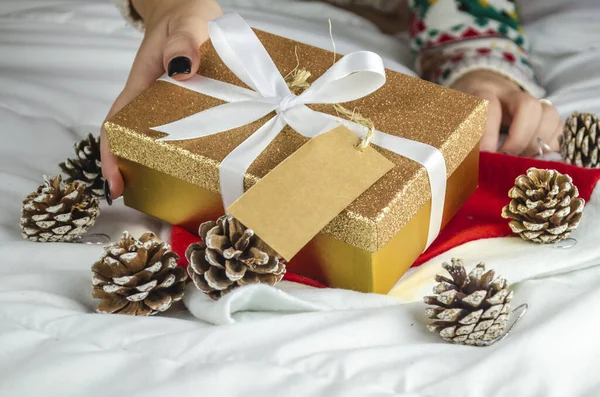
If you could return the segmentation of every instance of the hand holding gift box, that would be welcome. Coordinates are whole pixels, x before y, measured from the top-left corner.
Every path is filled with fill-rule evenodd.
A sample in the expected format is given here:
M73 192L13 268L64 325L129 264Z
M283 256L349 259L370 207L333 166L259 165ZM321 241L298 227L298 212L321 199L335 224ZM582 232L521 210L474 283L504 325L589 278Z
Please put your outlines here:
M486 102L396 73L385 71L380 58L371 52L350 53L327 70L331 58L328 52L261 32L254 33L238 15L228 15L210 23L211 42L201 48L202 63L200 75L187 82L159 81L106 123L111 150L122 159L121 165L127 184L125 195L126 204L171 222L194 228L202 221L215 217L221 212L217 192L221 192L226 208L255 183L306 142L298 133L307 138L317 137L341 123L360 136L366 136L366 127L335 117L329 104L352 101L347 108L357 108L374 122L378 129L371 140L372 145L397 166L355 200L297 255L290 267L298 265L294 270L337 286L385 293L425 247L433 241L440 228L456 211L474 189L477 178L477 144L485 123ZM319 77L300 96L292 95L282 76L293 68L296 49L304 67ZM156 131L168 133L169 144L158 139L165 136ZM154 194L153 201L144 191Z

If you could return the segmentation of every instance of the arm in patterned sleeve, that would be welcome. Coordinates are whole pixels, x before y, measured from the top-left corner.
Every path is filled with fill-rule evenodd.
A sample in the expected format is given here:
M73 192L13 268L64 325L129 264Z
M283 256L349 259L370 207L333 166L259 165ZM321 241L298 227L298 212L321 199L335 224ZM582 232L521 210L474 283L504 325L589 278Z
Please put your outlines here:
M529 44L522 30L515 0L409 0L409 7L411 15L410 29L412 50L417 54L416 65L417 72L425 79L446 86L450 86L467 73L476 70L491 70L514 81L523 89L538 98L544 95L544 89L537 83L534 70L529 60Z

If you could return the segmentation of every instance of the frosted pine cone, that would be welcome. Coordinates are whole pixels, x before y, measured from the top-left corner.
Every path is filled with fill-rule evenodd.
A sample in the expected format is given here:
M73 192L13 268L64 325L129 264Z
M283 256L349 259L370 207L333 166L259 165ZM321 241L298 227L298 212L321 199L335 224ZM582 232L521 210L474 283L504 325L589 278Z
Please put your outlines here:
M84 139L79 141L74 144L74 149L77 157L73 159L68 159L59 165L62 170L69 178L65 181L69 183L77 181L85 185L87 192L98 198L104 197L104 180L102 176L100 153L100 143L99 138L95 138L91 133Z
M285 264L254 234L253 230L246 228L233 217L226 215L213 222L207 222L202 224L198 230L203 242L190 245L185 253L189 262L188 273L197 288L206 293L213 299L217 299L236 288L243 285L257 283L275 284L281 280L285 272Z
M87 193L84 185L78 182L68 183L63 183L59 175L51 179L45 177L44 184L39 186L37 190L28 195L23 202L20 224L23 238L38 242L67 242L77 239L88 231L94 224L96 219L100 212L98 200Z
M560 173L554 170L545 170L530 168L526 175L522 175L517 178L514 187L509 191L510 203L502 209L502 217L511 220L509 224L512 231L524 239L539 243L554 243L569 237L572 231L578 227L583 213L585 201L578 197L579 193L577 187L573 185L571 177Z
M593 114L574 112L566 121L562 136L560 138L560 151L563 161L580 167L591 168L600 168L599 154L600 138L600 124L597 116Z
M103 255L92 267L93 275L93 297L103 300L96 309L100 313L111 313L144 316L152 315L165 311L170 308L173 303L182 299L184 293L187 277L185 270L177 265L178 255L170 250L169 244L157 240L153 233L146 233L137 240L126 231L119 242L107 246Z
M426 309L426 316L437 321L427 326L431 332L437 332L445 340L452 343L481 346L486 345L501 336L505 329L510 311L510 303L512 299L513 293L509 291L509 284L503 277L495 277L495 273L492 269L486 272L483 262L477 266L467 275L461 259L452 259L451 264L443 263L443 267L451 275L451 279L440 275L436 275L436 281L440 283L434 287L435 296L428 296L423 299L426 303L434 306Z

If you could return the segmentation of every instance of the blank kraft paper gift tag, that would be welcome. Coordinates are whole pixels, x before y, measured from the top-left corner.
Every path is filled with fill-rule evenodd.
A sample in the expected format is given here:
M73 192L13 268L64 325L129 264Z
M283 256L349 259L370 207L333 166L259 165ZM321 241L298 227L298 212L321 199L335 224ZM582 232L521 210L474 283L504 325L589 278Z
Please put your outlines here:
M228 212L249 228L253 229L257 235L286 260L290 260L299 251L331 221L364 192L395 166L395 165L370 146L361 151L356 147L359 138L346 127L340 126L312 139L276 167L229 207Z

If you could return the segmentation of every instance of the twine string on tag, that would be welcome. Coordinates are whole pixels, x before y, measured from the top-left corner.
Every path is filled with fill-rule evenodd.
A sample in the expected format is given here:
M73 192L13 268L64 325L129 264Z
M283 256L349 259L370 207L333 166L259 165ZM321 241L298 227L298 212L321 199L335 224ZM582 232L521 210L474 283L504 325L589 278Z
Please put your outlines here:
M333 64L335 64L336 63L337 53L335 41L333 37L332 26L332 24L331 19L328 19L329 29L329 33L332 44L333 54Z
M338 116L340 115L353 122L363 126L368 130L366 136L362 138L356 146L361 151L368 147L375 134L375 125L370 119L360 114L356 109L350 110L340 104L332 104ZM295 53L297 63L294 69L284 77L290 90L294 95L298 95L311 86L308 80L312 74L308 70L300 68L300 62L296 46ZM333 64L335 64L337 56L336 47L332 32L332 24L329 18L329 31L333 49Z
M351 111L339 104L334 104L334 109L340 114L346 116L349 120L361 125L368 129L367 135L363 138L361 140L357 146L358 150L363 150L368 147L375 133L375 125L370 119L363 116L355 110Z
M350 110L340 104L332 104L338 116L343 116L351 121L361 125L368 129L368 131L365 137L361 139L357 146L358 150L363 150L368 147L375 133L375 125L369 118L365 117L356 110L358 109ZM288 86L292 92L296 95L300 94L305 90L310 87L310 83L306 80L310 79L311 73L305 69L298 69L297 65L285 78Z

